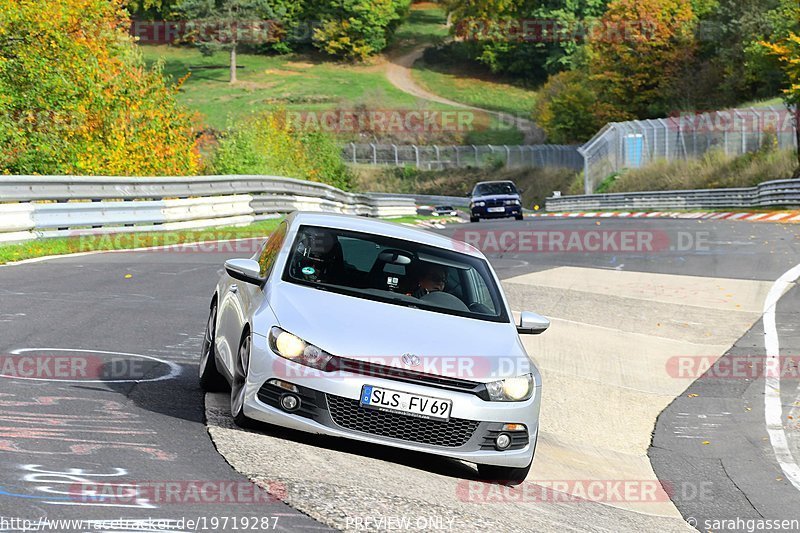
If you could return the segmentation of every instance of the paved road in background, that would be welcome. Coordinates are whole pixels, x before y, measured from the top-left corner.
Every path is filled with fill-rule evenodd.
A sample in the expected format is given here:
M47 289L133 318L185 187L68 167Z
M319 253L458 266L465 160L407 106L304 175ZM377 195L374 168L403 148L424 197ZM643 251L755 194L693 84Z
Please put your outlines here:
M326 527L280 502L241 503L234 505L173 501L151 489L163 481L208 481L250 484L219 456L208 436L203 418L203 398L196 383L196 367L211 292L225 258L250 256L253 249L240 244L238 250L224 249L217 252L134 252L81 256L0 268L0 353L23 355L33 353L61 356L86 355L144 373L143 383L36 381L2 378L0 393L0 517L101 519L150 518L209 520L234 516L275 518L280 530L314 530ZM797 226L677 220L604 220L579 219L486 222L451 226L441 232L458 237L470 232L541 231L568 233L640 231L656 234L662 247L656 251L561 252L521 251L487 252L502 279L566 266L621 271L772 281L800 262L800 243ZM709 501L675 501L683 516L722 518L731 514L785 517L797 508L797 491L783 479L767 440L757 381L740 383L731 380L700 391L690 407L684 394L660 417L652 457L655 472L669 479L690 479L703 471L716 485ZM752 410L720 419L701 455L681 448L670 436L684 423L676 414L718 409L716 398ZM151 486L143 501L101 500L64 495L69 487L116 482ZM778 306L778 324L786 353L797 349L797 295L791 291ZM758 324L731 352L756 355L764 351ZM469 475L460 466L433 467L433 471L448 476ZM401 462L428 471L422 459L401 455ZM784 385L787 410L797 387L797 381ZM795 428L789 439L795 459L800 458ZM394 453L376 452L382 461L393 462ZM247 450L250 455L270 454L267 450ZM591 511L580 519L591 522ZM273 490L280 494L279 479Z

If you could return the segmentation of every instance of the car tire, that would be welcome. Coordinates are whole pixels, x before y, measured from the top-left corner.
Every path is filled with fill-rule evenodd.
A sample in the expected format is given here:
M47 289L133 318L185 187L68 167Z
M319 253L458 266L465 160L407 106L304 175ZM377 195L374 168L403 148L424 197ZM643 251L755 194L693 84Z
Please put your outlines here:
M528 475L532 466L532 462L526 467L518 468L479 464L478 469L479 476L485 481L514 486L524 482Z
M479 217L471 216L470 217L470 222L473 223L479 222L480 218Z
M245 388L249 367L251 347L251 335L246 330L240 343L238 354L235 359L231 387L231 414L236 425L242 428L251 428L255 425L253 420L244 415L244 398Z
M524 220L524 216L520 214L521 215L516 215L515 218L517 221L521 221Z
M220 392L226 390L227 386L227 382L217 368L215 346L215 333L217 310L216 302L214 302L211 308L204 336L199 367L199 383L202 390L206 392Z

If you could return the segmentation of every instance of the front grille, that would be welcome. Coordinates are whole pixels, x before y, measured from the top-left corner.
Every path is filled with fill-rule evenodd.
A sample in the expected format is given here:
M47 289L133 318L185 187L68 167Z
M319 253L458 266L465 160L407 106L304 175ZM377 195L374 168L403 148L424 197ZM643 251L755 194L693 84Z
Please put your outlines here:
M479 422L453 418L448 421L422 419L404 415L363 408L358 401L332 395L326 395L331 417L336 424L343 428L390 438L443 447L460 447L468 442L479 426Z
M332 360L333 370L344 371L357 374L394 380L403 382L428 385L448 390L478 394L483 387L482 384L464 379L428 374L411 370L381 365L368 362L338 357Z

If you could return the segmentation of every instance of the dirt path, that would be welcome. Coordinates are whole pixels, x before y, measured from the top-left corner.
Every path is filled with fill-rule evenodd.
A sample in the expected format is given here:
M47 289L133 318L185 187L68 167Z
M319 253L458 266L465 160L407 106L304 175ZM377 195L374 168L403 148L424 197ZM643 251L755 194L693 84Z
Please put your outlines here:
M388 59L386 70L387 79L400 90L418 98L450 106L478 111L498 117L503 124L514 124L525 136L524 144L540 144L544 142L544 133L533 121L505 113L488 110L454 101L432 93L419 86L413 78L412 69L415 62L422 57L426 49L432 45L426 44L415 48L406 54Z

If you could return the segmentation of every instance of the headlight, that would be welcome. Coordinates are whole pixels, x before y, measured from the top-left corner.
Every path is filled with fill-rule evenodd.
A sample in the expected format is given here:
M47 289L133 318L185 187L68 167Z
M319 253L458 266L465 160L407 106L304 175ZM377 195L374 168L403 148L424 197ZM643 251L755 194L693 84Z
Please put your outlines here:
M534 382L532 374L527 374L522 376L514 377L503 380L487 383L486 388L491 401L523 401L528 399L532 396Z
M320 370L326 370L333 356L313 345L308 343L296 336L277 327L273 327L270 331L269 338L269 343L272 350L283 358Z
M513 200L505 200L504 203L506 205L520 205L520 201L515 199Z
M486 205L484 201L473 202L473 207L483 207Z

